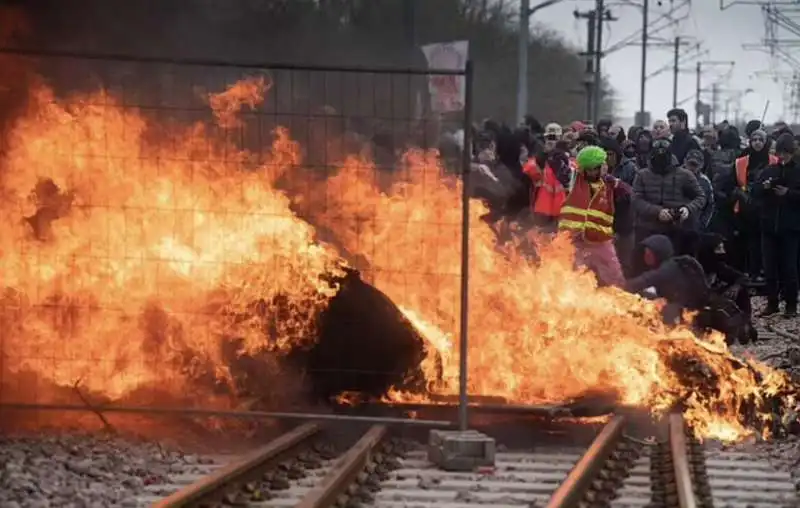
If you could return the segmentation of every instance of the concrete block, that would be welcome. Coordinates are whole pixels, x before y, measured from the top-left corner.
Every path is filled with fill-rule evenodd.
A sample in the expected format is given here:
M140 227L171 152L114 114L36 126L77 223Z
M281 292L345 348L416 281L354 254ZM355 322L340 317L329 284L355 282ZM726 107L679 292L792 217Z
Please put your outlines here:
M448 471L471 471L480 467L493 467L495 464L496 444L494 439L476 431L430 430L427 449L429 461L441 468Z

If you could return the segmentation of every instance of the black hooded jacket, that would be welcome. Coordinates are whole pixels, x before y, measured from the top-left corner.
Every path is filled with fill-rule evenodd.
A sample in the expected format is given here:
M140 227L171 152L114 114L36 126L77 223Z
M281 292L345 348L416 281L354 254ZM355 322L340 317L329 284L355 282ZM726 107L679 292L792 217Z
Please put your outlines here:
M769 166L761 172L758 179L752 188L752 195L758 207L761 226L764 232L775 234L788 233L800 233L800 157L796 157L787 164L778 164ZM774 188L780 185L788 188L788 192L782 196L776 195ZM772 182L769 189L764 186L767 181Z
M650 287L655 287L659 297L666 299L670 303L677 304L684 308L691 309L699 309L707 302L709 292L703 269L697 260L690 256L674 256L674 248L669 238L663 235L652 235L641 242L637 252L641 255L647 247L657 258L658 266L647 271L627 282L626 289L633 293L639 293Z
M689 151L694 150L700 150L701 148L694 137L688 129L684 129L677 132L672 137L670 149L672 153L677 159L679 165L682 165Z

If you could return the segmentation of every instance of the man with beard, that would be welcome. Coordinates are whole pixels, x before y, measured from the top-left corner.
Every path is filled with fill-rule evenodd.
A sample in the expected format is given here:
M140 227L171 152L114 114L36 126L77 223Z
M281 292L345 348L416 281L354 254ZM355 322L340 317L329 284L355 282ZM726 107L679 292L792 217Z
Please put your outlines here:
M776 154L780 160L779 164L771 165L762 171L758 179L752 186L752 195L759 209L760 223L762 234L762 251L768 303L762 316L770 316L779 313L780 296L786 303L784 317L791 318L797 317L798 289L798 252L800 248L800 161L796 154L793 134L784 133L776 141Z
M607 155L605 150L596 146L587 146L579 152L576 160L578 168L574 186L561 210L559 221L559 230L568 232L573 236L576 252L576 264L585 266L595 273L601 285L614 285L622 288L625 282L614 244L614 218L617 205L630 200L630 189L621 181L607 173Z
M654 234L663 234L671 239L678 252L683 253L681 240L685 230L698 230L700 214L706 202L705 196L695 175L686 168L675 166L669 140L659 139L654 142L649 167L641 169L634 183L634 208L637 214L636 235L637 243Z
M757 203L751 199L751 192L753 185L759 178L765 168L778 163L777 157L770 155L769 139L765 131L758 129L752 132L749 137L749 145L741 157L737 158L735 162L735 171L736 187L733 193L735 201L734 206L734 212L737 217L737 229L739 234L734 248L746 254L746 259L745 263L746 271L753 280L758 279L762 271L761 248L761 235Z
M688 128L688 116L685 110L678 108L670 110L667 114L671 136L671 152L677 159L679 164L683 164L687 154L692 150L700 150L700 147Z

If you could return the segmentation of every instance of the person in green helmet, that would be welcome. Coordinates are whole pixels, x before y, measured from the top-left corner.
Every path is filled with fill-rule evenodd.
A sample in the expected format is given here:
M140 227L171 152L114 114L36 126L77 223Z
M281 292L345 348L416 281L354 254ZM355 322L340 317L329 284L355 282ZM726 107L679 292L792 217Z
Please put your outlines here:
M603 148L595 146L587 146L578 153L576 160L578 170L574 186L561 210L559 221L559 230L570 233L573 237L576 250L576 261L579 266L585 266L594 272L600 285L612 285L624 288L626 282L614 246L614 215L618 205L631 200L631 189L625 183L609 174L606 163L607 155Z

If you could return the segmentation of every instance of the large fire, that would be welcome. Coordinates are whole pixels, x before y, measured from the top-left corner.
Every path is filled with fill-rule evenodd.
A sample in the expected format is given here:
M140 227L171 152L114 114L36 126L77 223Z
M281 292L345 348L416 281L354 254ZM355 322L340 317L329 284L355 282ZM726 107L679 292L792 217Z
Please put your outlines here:
M103 91L59 101L46 86L32 90L29 107L7 134L0 178L0 270L3 274L0 329L6 369L12 372L31 371L56 384L69 386L79 378L85 387L118 399L147 384L166 384L178 393L187 370L206 371L222 381L230 376L220 356L219 340L236 336L242 353L289 350L295 337L313 337L313 311L324 307L335 291L324 277L340 270L345 257L401 308L426 340L428 356L423 365L430 393L452 394L457 392L460 243L460 183L443 173L437 153L410 150L388 187L376 181L371 161L356 155L341 161L338 173L327 180L308 178L303 196L280 192L275 180L288 172L312 172L303 166L303 150L286 129L276 129L272 146L258 156L235 147L199 123L194 125L157 124L135 109L118 107L115 97ZM595 392L614 393L620 402L665 411L680 401L701 435L734 440L749 433L740 411L789 385L786 375L755 362L734 360L719 336L697 340L688 329L669 329L660 322L657 304L615 289L598 289L592 275L573 270L571 246L561 237L541 248L542 263L533 264L511 247L498 249L493 231L477 218L487 210L477 201L472 206L469 312L469 392L498 396L517 403L564 402ZM234 115L241 106L255 106L269 87L263 80L246 80L208 99L220 128L239 126ZM699 392L677 366L697 361L717 384L717 390ZM292 310L267 328L253 302L271 305L279 295ZM337 247L320 242L310 222L333 233ZM426 398L425 394L390 393L389 399ZM292 205L304 209L308 223L292 212ZM755 418L772 418L766 410Z

